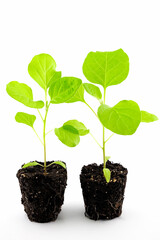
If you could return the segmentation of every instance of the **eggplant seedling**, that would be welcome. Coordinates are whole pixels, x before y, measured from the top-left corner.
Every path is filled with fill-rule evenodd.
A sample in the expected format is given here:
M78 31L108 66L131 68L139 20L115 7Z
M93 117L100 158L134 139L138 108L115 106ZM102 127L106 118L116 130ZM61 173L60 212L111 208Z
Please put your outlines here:
M88 81L92 83L84 83L80 85L79 89L72 98L74 100L80 101L84 103L94 114L101 124L103 135L102 143L101 145L91 133L90 134L103 151L103 170L104 176L107 182L109 182L111 176L110 170L106 166L106 162L110 158L106 156L105 150L105 146L108 141L113 135L114 133L122 135L130 135L134 134L141 122L152 122L158 120L156 116L145 111L141 111L138 105L135 101L129 100L123 100L117 103L115 106L111 107L107 104L106 106L106 92L109 86L120 84L122 82L127 78L129 71L129 59L126 53L121 49L115 51L109 52L90 52L87 56L83 64L83 72ZM83 131L87 134L89 131L87 128L76 120L71 120L63 124L62 128L55 129L55 133L62 142L67 145L77 145L79 142L79 136L81 136ZM86 101L84 98L84 90L89 94L96 98L100 104L97 114L93 109ZM105 128L112 132L111 136L106 139L105 132ZM94 84L100 84L103 88L103 95L99 87ZM72 132L72 138L67 134ZM70 102L72 102L70 98Z
M6 90L9 95L14 99L18 101L28 107L36 109L36 110L40 117L42 121L43 125L43 137L41 138L37 132L34 127L34 123L36 119L36 116L23 112L18 112L15 117L15 119L17 122L25 124L31 127L43 146L44 154L44 165L40 164L36 161L25 164L23 167L24 168L31 166L39 165L43 167L46 174L46 168L53 164L58 164L65 168L66 167L64 163L60 161L57 161L47 165L46 156L46 136L49 132L46 132L46 123L49 110L51 104L57 104L65 102L73 96L82 83L80 79L72 77L61 77L61 72L56 71L56 63L54 59L50 55L46 54L40 54L33 57L32 61L28 64L28 71L30 75L38 84L44 91L44 95L43 100L35 101L33 99L33 95L32 90L27 84L16 82L18 81L13 81L7 84ZM42 116L40 109L44 108L44 116Z

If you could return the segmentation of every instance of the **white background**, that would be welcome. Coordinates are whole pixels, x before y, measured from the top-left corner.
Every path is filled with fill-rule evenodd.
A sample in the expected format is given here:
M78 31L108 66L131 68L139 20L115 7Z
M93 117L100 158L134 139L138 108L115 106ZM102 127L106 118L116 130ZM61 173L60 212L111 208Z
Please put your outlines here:
M84 59L89 51L111 51L121 48L127 53L130 59L130 72L128 78L120 85L109 87L107 91L106 102L111 106L124 99L137 101L141 109L154 113L160 117L160 83L160 34L160 24L159 1L154 0L150 1L146 0L98 1L74 1L34 0L20 1L16 0L12 1L5 0L0 2L0 101L1 105L0 144L0 230L0 239L6 240L47 239L100 239L146 239L160 240L159 220L160 210L160 178L160 125L159 121L149 124L141 124L134 136L123 136L115 135L106 146L106 153L111 156L112 161L123 164L129 171L122 216L112 221L93 221L84 217L84 211L83 202L79 180L79 173L83 165L95 162L99 164L102 162L102 152L90 136L82 137L79 146L72 149L67 147L60 142L52 132L47 139L47 160L62 160L66 162L68 167L68 185L66 191L64 204L60 215L56 222L45 224L32 223L27 219L20 201L20 192L17 180L15 176L17 171L23 163L35 160L43 160L43 150L37 138L29 127L15 122L14 117L17 111L24 111L35 114L36 112L11 99L5 92L6 84L14 80L26 83L33 88L34 99L38 100L43 97L43 91L30 77L27 71L27 67L33 56L40 53L50 53L57 62L57 70L62 70L63 76L76 76L86 81L82 73L82 66ZM61 126L62 123L70 119L77 119L83 122L101 142L102 134L101 126L97 121L92 112L82 103L53 105L48 116L48 129ZM97 101L87 95L86 100L97 110ZM35 127L41 131L41 123L38 119ZM106 135L111 134L106 131Z

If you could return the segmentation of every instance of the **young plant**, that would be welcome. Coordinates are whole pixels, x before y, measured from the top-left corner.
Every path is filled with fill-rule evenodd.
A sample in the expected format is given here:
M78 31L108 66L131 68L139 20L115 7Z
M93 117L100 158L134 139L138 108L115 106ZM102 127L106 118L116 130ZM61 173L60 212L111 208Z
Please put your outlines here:
M46 153L46 136L48 132L46 132L46 123L49 110L51 104L57 104L61 103L66 102L74 96L76 91L79 89L83 82L80 79L72 77L61 77L61 72L56 71L56 63L54 59L50 55L46 54L39 54L34 57L28 66L28 71L30 75L38 84L44 91L44 95L43 100L35 101L33 99L33 95L32 90L27 84L16 82L18 81L13 81L7 84L6 90L9 95L14 99L18 101L28 107L36 109L42 121L43 127L43 137L41 138L37 132L34 127L34 123L36 119L36 116L23 112L18 112L15 117L15 119L17 122L25 124L31 127L43 146L44 154L44 166L36 162L31 162L24 165L23 168L30 166L40 165L40 166L44 167L44 171L46 174L46 168L52 164L47 166ZM51 163L54 164L58 164L65 168L65 163L58 161ZM40 109L44 108L44 116L42 116Z
M102 145L96 140L91 133L90 134L103 151L103 170L104 176L107 182L109 182L111 174L109 169L106 167L106 163L109 158L105 153L105 146L108 141L113 135L114 133L122 135L130 135L134 134L138 127L141 122L152 122L158 120L156 116L145 111L141 111L137 103L131 100L123 100L119 102L113 107L106 105L106 90L110 86L119 84L124 81L127 77L129 72L129 59L126 53L121 49L111 52L90 52L87 56L83 64L83 72L88 81L92 83L84 83L80 85L78 90L72 98L67 102L79 101L83 102L94 114L101 124L103 133ZM88 133L89 131L84 125L76 120L70 120L65 123L61 128L55 129L55 133L61 142L69 146L76 146L79 142L80 138L79 137ZM96 98L100 104L97 114L93 109L86 101L84 98L84 90L89 94ZM105 127L113 133L106 140L105 132ZM99 88L94 84L99 84L103 89L103 95Z

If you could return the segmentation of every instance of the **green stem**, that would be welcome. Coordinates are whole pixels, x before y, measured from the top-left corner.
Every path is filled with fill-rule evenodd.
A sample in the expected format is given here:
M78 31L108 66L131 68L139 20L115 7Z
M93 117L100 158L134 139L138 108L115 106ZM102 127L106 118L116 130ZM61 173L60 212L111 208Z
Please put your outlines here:
M48 105L47 96L47 90L45 90L45 116L43 122L43 135L44 149L44 171L46 174L46 122L48 111L50 104L50 102Z
M114 134L110 135L111 136L107 139L106 139L105 143L115 134L113 133Z
M90 131L90 134L94 140L99 146L102 150L102 147L96 139L91 133Z
M45 134L47 135L54 130L54 128L52 129Z
M103 161L104 169L106 167L105 154L105 129L103 125L103 149L102 147L103 151ZM103 104L105 104L106 90L106 88L104 88L104 97Z
M43 142L34 128L33 126L32 128L38 138L42 144L43 145L44 145Z
M44 120L38 108L37 110L42 120L43 122Z
M97 118L98 118L97 114L96 113L89 104L85 101L84 103L87 105Z

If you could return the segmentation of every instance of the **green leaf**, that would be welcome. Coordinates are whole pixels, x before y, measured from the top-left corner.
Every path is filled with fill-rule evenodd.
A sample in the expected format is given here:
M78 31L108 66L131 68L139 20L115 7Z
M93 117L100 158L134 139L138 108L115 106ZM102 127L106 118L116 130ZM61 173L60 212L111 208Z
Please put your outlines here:
M83 85L87 93L88 93L93 96L99 100L102 98L102 94L99 88L96 86L92 84L86 83L83 84Z
M26 164L23 165L22 168L27 168L27 167L40 165L42 167L44 166L40 164L35 161L34 162L30 162Z
M54 163L59 165L63 167L65 169L66 169L66 165L64 163L60 161L55 161Z
M109 156L105 156L105 163L112 157Z
M105 88L109 86L118 84L125 80L127 77L129 70L129 59L126 53L121 49L118 50L110 52L90 52L87 56L84 62L83 67L83 72L85 76L90 82L102 85Z
M16 100L22 103L26 106L32 108L43 108L44 106L44 102L42 101L33 101L33 96L32 89L27 85L23 83L20 83L16 81L11 81L13 82L8 83L6 87L6 90L9 95L10 96Z
M139 125L141 121L141 113L138 105L136 102L129 100L124 100L122 101L121 101L113 107L110 107L104 104L99 107L98 110L98 116L103 126L115 133L122 135L131 135L135 132Z
M110 170L107 168L103 168L103 173L105 178L108 184L110 182L111 174Z
M33 127L33 125L36 119L36 116L35 115L31 115L23 112L18 112L15 117L15 119L17 122L25 124L31 127Z
M79 144L80 140L79 134L78 130L73 127L69 125L66 125L59 128L56 128L55 131L56 136L57 136L62 143L70 147L74 147Z
M67 103L71 103L78 102L78 101L85 102L84 97L84 88L82 82L81 84L75 93L67 102Z
M156 115L149 113L145 111L141 111L141 122L147 122L145 123L153 122L158 120L158 117Z
M49 82L48 85L49 88L51 86L53 82L60 80L61 78L62 73L59 71L60 72L55 72L53 76Z
M54 164L56 164L61 166L66 169L66 165L62 162L60 161L56 161L52 163L47 166L48 167Z
M73 127L78 130L79 135L82 136L83 136L89 133L89 131L83 123L76 120L70 120L66 122L63 124L63 126L68 125L72 126Z
M51 103L57 104L60 103L64 103L68 101L73 96L74 96L77 91L82 84L82 82L79 78L69 77L63 77L57 81L53 82L50 88L49 89L49 94L51 99Z
M28 67L28 71L30 75L42 88L46 90L49 86L51 80L55 73L56 66L56 62L55 61L50 55L46 54L40 54L35 56L34 56L30 63L29 63Z

